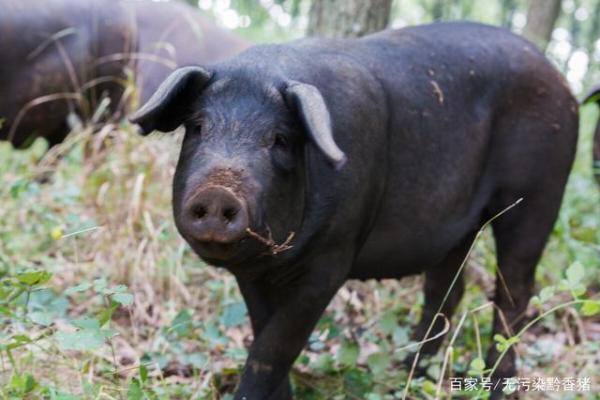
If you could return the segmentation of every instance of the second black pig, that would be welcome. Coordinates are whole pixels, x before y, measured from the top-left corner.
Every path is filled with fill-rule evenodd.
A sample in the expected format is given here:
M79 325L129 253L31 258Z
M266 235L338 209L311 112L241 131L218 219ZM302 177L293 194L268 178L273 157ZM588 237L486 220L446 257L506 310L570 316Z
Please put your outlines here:
M177 67L195 62L212 63L221 61L248 47L247 43L203 17L198 9L182 3L173 2L90 0L5 0L1 2L0 25L0 52L3 56L0 71L0 140L8 140L16 147L25 147L37 137L44 137L51 146L62 142L71 129L66 119L70 112L87 121L97 110L102 96L110 98L109 117L113 116L130 104L128 99L122 98L128 79L127 69L135 74L141 101L146 101L168 74Z

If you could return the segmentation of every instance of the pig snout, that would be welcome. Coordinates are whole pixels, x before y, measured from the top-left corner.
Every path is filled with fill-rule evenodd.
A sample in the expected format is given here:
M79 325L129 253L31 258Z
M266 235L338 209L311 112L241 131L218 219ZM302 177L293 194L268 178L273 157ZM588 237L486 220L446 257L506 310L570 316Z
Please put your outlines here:
M223 186L207 186L196 191L185 204L184 213L185 217L182 221L184 229L188 235L200 244L207 246L207 251L212 252L210 246L217 248L221 245L231 245L237 243L244 237L249 226L249 217L246 202L229 189Z

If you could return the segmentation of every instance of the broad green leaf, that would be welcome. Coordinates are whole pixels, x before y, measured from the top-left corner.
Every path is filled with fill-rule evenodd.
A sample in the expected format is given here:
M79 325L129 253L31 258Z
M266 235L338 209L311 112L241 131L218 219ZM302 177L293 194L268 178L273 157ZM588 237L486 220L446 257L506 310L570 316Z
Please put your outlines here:
M555 287L553 286L549 286L540 290L539 294L539 298L542 303L544 303L548 301L554 295L555 291Z
M318 352L323 350L327 346L320 340L315 340L317 341L312 341L309 346L310 350Z
M23 388L25 393L27 393L32 392L36 385L36 382L34 378L31 374L26 374L24 382L24 386Z
M585 285L581 284L575 284L571 289L571 291L574 297L579 297L584 295L586 291L586 289Z
M506 349L507 344L507 340L503 335L499 334L495 334L493 337L493 339L496 343L496 349L500 352L504 351L504 349Z
M386 311L382 316L379 321L379 325L384 334L391 334L398 325L398 324L395 313L392 311Z
M98 278L93 281L94 290L98 293L103 294L106 289L107 285L107 281L106 278Z
M595 301L589 300L584 302L581 308L581 311L584 316L592 316L598 314L600 311L600 301Z
M192 319L189 310L185 309L178 313L171 323L170 328L171 331L175 332L176 335L180 337L188 335L191 331L192 325Z
M47 326L51 325L57 315L53 312L32 312L28 314L29 319L33 322L40 325Z
M97 399L99 398L103 388L103 385L99 383L93 383L89 381L85 380L83 382L83 391L84 395L83 397L85 400L90 399Z
M145 382L147 380L148 376L148 369L145 365L141 364L139 368L139 374L140 380L141 382Z
M75 332L64 332L60 331L55 333L55 337L57 341L58 345L61 350L69 350L92 351L98 349L104 345L107 338L111 336L113 332L108 330L101 330L83 329Z
M484 360L478 357L474 359L470 362L469 369L468 375L475 376L482 374L485 368L485 364Z
M367 363L371 371L376 375L380 375L384 373L388 366L390 362L389 353L379 352L378 353L374 353L370 355L367 359Z
M206 325L204 332L204 336L210 343L214 349L215 346L227 344L228 338L224 336L219 329L214 323L211 322Z
M519 338L515 336L507 338L504 338L501 334L497 334L492 338L497 342L496 346L497 350L501 352L507 349L514 344L518 343L519 342Z
M116 302L123 306L128 306L132 305L134 301L134 297L132 294L128 293L123 293L119 292L111 295L111 299Z
M51 289L45 289L37 290L31 292L29 302L28 304L30 312L36 311L37 312L46 312L55 314L55 318L64 316L70 304L68 300L63 296L57 296Z
M429 380L425 380L422 385L422 388L424 392L430 395L434 395L436 393L437 389L437 385Z
M98 320L101 326L104 326L111 319L114 312L117 308L118 308L119 304L115 302L111 302L110 306L101 311L98 316Z
M347 393L351 393L357 398L363 398L366 393L371 390L373 375L369 372L364 372L357 369L352 369L345 371L343 376L344 386L344 391Z
M82 317L84 318L75 319L71 321L72 325L81 329L96 330L100 330L101 325L97 319L88 317Z
M583 266L580 262L575 262L570 265L566 272L567 279L570 285L578 285L581 281L585 275L585 271Z
M356 363L359 353L359 349L358 345L354 342L347 340L343 340L337 354L337 361L342 365L348 367L355 367Z
M11 338L12 341L6 346L8 350L14 349L20 347L24 345L32 342L32 339L25 335L16 335Z
M47 282L51 279L52 275L51 273L44 271L32 271L30 272L26 272L17 274L16 276L19 282L28 286L31 286L43 284Z
M104 288L102 291L103 294L110 295L118 293L126 293L128 289L126 285L115 285L108 288Z
M143 399L143 393L140 382L139 381L135 379L136 380L132 380L129 386L127 393L127 400L139 400Z
M328 353L321 353L316 359L315 361L311 363L311 367L318 372L327 373L333 371L334 369L333 357Z
M23 375L14 374L11 379L11 383L10 384L13 388L17 388L22 394L27 394L33 391L38 385L33 376L29 374Z
M392 338L394 342L395 345L399 346L403 346L409 343L410 339L409 333L408 332L408 328L403 326L396 326L393 333Z
M571 290L571 286L569 282L565 279L563 279L559 282L558 287L558 289L561 291L569 292Z
M206 368L208 364L208 360L207 356L202 353L195 352L197 353L186 354L183 358L184 363L192 366L195 368L200 370Z
M235 347L228 349L225 353L228 359L231 359L235 361L239 361L241 363L245 361L247 359L248 353L247 349L243 347Z
M501 334L495 334L493 337L494 340L499 343L504 343L508 340Z
M246 305L242 302L237 302L225 306L223 313L221 317L221 323L226 327L224 328L229 328L240 325L245 321L247 313Z
M89 290L92 286L93 285L89 282L85 281L75 286L67 288L64 292L65 295L71 295L78 292L83 292Z

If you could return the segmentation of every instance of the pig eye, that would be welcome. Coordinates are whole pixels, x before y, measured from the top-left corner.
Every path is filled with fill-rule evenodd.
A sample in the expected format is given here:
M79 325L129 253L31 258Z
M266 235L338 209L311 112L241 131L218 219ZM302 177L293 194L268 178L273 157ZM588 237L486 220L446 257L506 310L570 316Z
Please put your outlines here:
M201 113L196 113L191 116L184 124L186 132L193 134L193 136L200 136L206 128L205 127L208 121L205 119L204 115L200 114Z
M192 129L192 132L196 135L200 136L202 133L202 129L203 125L197 124L199 125L195 125Z
M271 138L271 142L270 151L272 160L276 167L284 172L288 172L292 170L294 166L293 143L288 135L281 133L275 133Z
M274 139L273 146L284 150L288 149L289 145L288 140L284 135L280 134L276 134Z
M186 134L190 134L195 137L199 137L201 135L202 131L202 125L194 124L188 124L186 125L185 126L185 130Z

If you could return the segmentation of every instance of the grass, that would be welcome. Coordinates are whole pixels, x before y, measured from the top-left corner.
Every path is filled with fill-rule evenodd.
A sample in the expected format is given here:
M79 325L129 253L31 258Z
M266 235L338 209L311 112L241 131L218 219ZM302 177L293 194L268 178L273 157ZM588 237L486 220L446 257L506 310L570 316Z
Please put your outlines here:
M181 135L139 138L127 124L111 124L94 129L100 132L92 137L91 128L81 129L55 151L45 155L45 145L38 141L28 151L16 151L0 143L0 383L0 398L103 399L230 399L251 338L246 311L232 275L201 263L177 234L171 217L170 186ZM591 133L599 112L592 106L582 109L582 126L578 154L559 219L537 272L538 295L530 304L529 315L538 318L516 341L521 377L592 377L596 393L529 393L528 399L600 399L598 368L600 361L600 319L588 299L597 299L600 285L600 195L591 174ZM328 309L295 366L293 381L298 399L369 399L422 398L448 397L448 379L412 378L407 389L408 371L400 364L408 350L411 330L421 311L420 276L401 281L351 282L342 288ZM485 231L466 264L467 290L448 338L439 355L429 364L429 371L435 378L443 368L447 373L481 376L489 366L481 365L482 354L492 342L490 297L493 290L495 260L490 231ZM37 183L47 170L53 171L50 183ZM485 398L485 394L464 393L469 398ZM500 346L512 338L495 338Z

